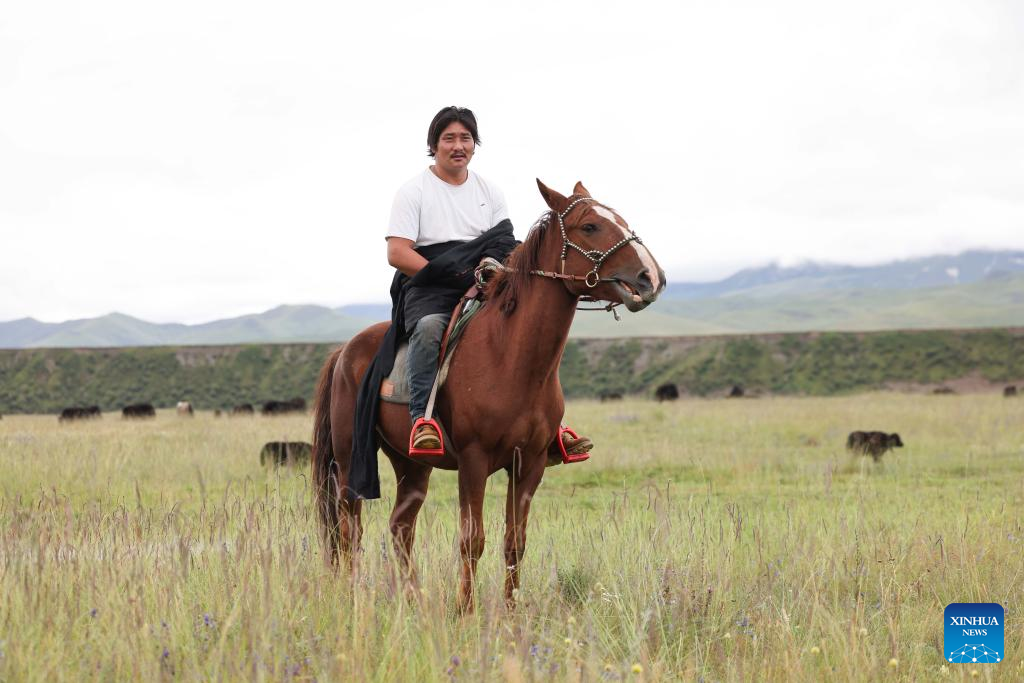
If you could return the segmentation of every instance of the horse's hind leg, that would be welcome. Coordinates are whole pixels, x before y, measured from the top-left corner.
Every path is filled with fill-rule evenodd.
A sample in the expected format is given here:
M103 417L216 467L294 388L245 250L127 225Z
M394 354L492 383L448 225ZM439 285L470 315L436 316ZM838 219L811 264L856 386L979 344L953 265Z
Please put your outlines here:
M416 578L415 569L411 559L417 516L425 499L431 474L433 468L401 457L392 457L391 461L395 471L397 482L395 505L390 518L389 526L393 537L394 549L406 578L415 583Z
M351 450L351 431L338 429L333 434L335 454L345 454L335 462L336 474L338 478L338 490L340 494L336 499L338 527L336 538L337 544L338 559L346 562L353 571L356 567L356 555L360 548L362 529L361 513L362 509L362 500L353 498L348 485L349 481L348 467Z
M487 472L480 466L486 459L479 453L467 453L468 449L461 454L458 475L460 518L460 533L459 538L461 559L460 582L458 601L459 612L467 613L473 611L475 573L478 561L484 549L485 539L483 524L483 503Z
M519 565L525 552L527 520L532 499L543 476L546 456L542 454L539 458L534 458L537 464L532 464L525 471L519 457L514 458L513 465L508 468L509 475L506 508L506 528L504 542L504 552L506 572L505 579L505 601L510 608L515 606L516 593L519 587Z
M342 472L338 462L333 462L330 467L329 477L331 481L317 503L329 507L323 515L325 527L324 531L329 563L335 566L342 562L349 564L350 570L355 568L354 551L358 551L362 533L361 516L362 500L351 500L347 493L348 474Z

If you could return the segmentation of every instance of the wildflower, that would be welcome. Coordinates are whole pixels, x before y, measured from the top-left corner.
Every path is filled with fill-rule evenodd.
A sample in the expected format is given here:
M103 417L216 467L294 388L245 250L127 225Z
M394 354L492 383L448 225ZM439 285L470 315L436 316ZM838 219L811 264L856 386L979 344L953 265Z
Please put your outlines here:
M895 658L891 658L888 663L888 666L892 668L897 668L899 664L899 660Z
M631 667L631 671L636 674L640 674L643 673L643 668L641 664L640 663L636 663Z
M572 639L567 637L564 639L564 643L568 646L571 646L572 642Z
M817 646L812 646L810 649L810 653L813 654L819 654L821 651L819 647Z
M723 635L724 640L725 639L731 639L731 633L727 632Z
M532 657L536 657L538 655L539 651L539 647L537 644L533 644L529 649L529 653Z
M859 631L859 635L863 637L867 635L868 634L868 630L866 628L862 627Z
M96 617L98 613L98 609L93 607L90 611L90 617L94 618Z
M204 624L208 627L212 627L214 622L212 616L209 614L205 614L205 612L203 616Z
M614 666L610 663L605 663L604 667L604 671L609 672L613 671L614 670Z
M461 660L460 659L457 655L453 655L451 658L451 663L453 667L457 667L461 664Z
M972 678L976 678L980 675L978 670L974 669L976 670L971 670L970 675Z
M567 620L567 624L570 625L574 625L576 624L576 620L573 616L569 616Z
M162 659L166 659L169 657L170 653L167 647L164 647L163 650L162 655Z
M943 676L944 675L948 674L948 669L946 665L942 665L940 668L940 672Z

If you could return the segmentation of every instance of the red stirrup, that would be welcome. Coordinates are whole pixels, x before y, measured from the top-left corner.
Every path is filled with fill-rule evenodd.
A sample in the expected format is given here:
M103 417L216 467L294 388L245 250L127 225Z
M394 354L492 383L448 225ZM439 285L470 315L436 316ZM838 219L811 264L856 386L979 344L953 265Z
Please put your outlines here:
M562 437L564 433L568 433L573 439L579 439L578 435L575 431L568 427L560 425L556 437L560 451L562 455L562 460L563 464L575 463L585 461L590 457L588 452L571 455L568 453Z
M437 422L432 419L427 420L421 417L416 420L410 432L409 443L409 457L437 456L443 456L445 452L444 447L443 434ZM418 448L414 448L413 443L416 432L419 427L425 424L433 426L437 433L440 447L435 449Z

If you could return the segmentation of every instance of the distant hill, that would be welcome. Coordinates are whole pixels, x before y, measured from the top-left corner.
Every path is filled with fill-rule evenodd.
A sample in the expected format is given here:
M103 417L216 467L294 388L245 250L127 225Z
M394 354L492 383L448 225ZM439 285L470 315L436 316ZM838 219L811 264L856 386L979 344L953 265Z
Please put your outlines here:
M573 336L579 338L669 336L687 334L733 334L744 333L1012 327L1024 325L1024 273L1003 273L970 284L914 289L829 289L808 287L804 292L797 286L783 295L771 290L779 285L767 285L736 294L704 299L661 298L649 309L636 314L621 313L621 322L616 323L606 314L578 313L573 328Z
M663 296L667 298L703 299L754 293L760 296L835 290L910 290L926 288L942 288L979 282L1009 274L1024 273L1024 251L996 251L972 250L956 255L941 255L868 266L821 264L812 262L790 267L771 265L743 270L720 281L708 283L670 283Z
M1008 327L1024 325L1024 251L970 251L954 256L935 256L872 266L829 265L810 263L792 267L769 266L744 270L715 283L670 283L658 303L637 315L621 311L621 322L615 322L608 313L578 312L570 335L575 338L641 337L738 333ZM90 319L45 323L30 318L0 323L0 348L65 347L102 347L266 343L333 342L344 340L372 323L390 318L390 305L383 302L331 308L311 305L283 305L265 312L196 325L151 323L118 313Z
M0 348L63 347L101 347L304 342L328 342L347 339L370 324L381 320L377 311L387 309L383 319L390 317L390 306L374 305L334 309L312 305L283 305L262 313L192 325L173 323L151 323L119 313L113 313L98 318L75 320L58 323L42 323L31 318L0 323Z

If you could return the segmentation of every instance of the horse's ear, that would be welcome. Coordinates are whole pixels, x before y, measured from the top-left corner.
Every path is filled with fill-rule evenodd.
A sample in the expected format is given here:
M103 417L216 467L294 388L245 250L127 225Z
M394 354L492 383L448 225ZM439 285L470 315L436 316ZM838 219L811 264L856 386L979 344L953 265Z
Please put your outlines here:
M556 212L562 211L569 201L566 198L557 192L549 188L538 179L536 181L540 192L542 196L549 208Z
M582 182L577 182L574 187L573 192L574 195L579 196L591 198L591 195L587 189L583 186Z

